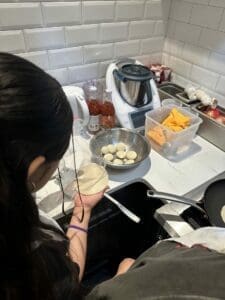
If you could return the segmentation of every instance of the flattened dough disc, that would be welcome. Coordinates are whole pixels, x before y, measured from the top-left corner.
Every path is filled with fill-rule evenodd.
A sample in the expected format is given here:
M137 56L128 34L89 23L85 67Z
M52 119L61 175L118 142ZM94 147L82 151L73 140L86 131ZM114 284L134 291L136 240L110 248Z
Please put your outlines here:
M103 190L108 186L108 181L109 181L107 172L106 172L105 168L95 163L91 163L81 168L78 172L78 182L80 190L81 193L85 195L90 195L95 194L102 191ZM76 180L75 182L75 187L76 191L78 191L77 184Z

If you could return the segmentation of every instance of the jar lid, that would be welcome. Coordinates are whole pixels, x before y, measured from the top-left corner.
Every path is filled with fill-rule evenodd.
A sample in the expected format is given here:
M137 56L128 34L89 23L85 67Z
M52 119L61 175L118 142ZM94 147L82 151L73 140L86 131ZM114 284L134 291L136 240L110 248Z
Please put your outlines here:
M123 77L123 78L127 80L138 81L145 81L154 78L154 76L152 72L146 67L142 65L134 64L126 64L128 65L124 65L119 71Z
M101 99L102 97L103 87L101 83L96 80L90 80L92 81L88 81L83 84L83 88L85 95L86 98L89 99Z

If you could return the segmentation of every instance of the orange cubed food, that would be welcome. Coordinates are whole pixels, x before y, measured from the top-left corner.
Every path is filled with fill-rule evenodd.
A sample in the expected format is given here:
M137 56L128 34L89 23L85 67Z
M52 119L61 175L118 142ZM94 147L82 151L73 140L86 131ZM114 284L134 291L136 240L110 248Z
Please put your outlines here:
M184 128L180 126L172 124L168 127L173 131L176 132L182 131Z
M184 115L175 108L173 108L170 113L168 117L162 122L162 126L163 125L168 128L176 132L178 132L186 128L190 125L190 117Z
M148 131L147 136L161 146L166 142L166 138L161 127L157 126L152 129Z

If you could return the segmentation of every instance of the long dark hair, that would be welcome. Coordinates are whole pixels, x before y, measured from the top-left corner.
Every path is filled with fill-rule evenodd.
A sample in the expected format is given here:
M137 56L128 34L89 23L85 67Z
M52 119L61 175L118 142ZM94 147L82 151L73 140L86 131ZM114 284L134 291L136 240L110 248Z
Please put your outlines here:
M41 223L37 207L27 185L27 174L29 165L36 156L43 155L48 162L59 160L67 149L72 129L72 112L63 90L57 81L35 65L19 57L5 53L0 53L0 281L0 299L60 299L59 295L67 299L74 298L78 291L76 274L77 270L70 261L67 255L68 249L68 243L62 238L57 241L49 239L47 226ZM39 240L43 241L36 249L32 249L32 244ZM63 283L66 287L64 291L58 291Z

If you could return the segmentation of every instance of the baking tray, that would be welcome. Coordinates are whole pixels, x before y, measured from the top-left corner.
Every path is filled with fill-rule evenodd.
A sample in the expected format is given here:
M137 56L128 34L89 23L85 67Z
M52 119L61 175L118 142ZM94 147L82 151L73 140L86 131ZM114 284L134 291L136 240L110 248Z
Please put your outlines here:
M198 113L201 118L202 118L203 122L200 126L197 134L225 152L225 126L217 122L211 118L201 111L199 101L195 102L191 102L188 98L182 87L173 83L168 83L166 84L162 84L157 87L159 92L161 101L163 101L163 99L170 98L174 97L183 103L184 106L192 107L191 108L193 111ZM219 106L218 106L221 111L225 113L225 109ZM181 89L178 92L177 89Z
M176 84L172 83L165 83L160 85L159 84L158 89L161 91L166 94L167 94L168 97L171 98L171 96L176 97L176 94L179 93L183 92L184 90L183 88Z
M176 96L178 98L183 102L185 102L187 104L191 104L200 103L200 100L190 100L185 92L180 92L182 93L177 93Z
M217 122L201 111L202 106L198 104L192 106L192 110L198 113L201 118L202 118L203 122L200 126L198 131L198 135L209 141L211 143L222 150L225 151L225 125L221 124ZM225 114L225 109L219 106L217 106L218 109Z

